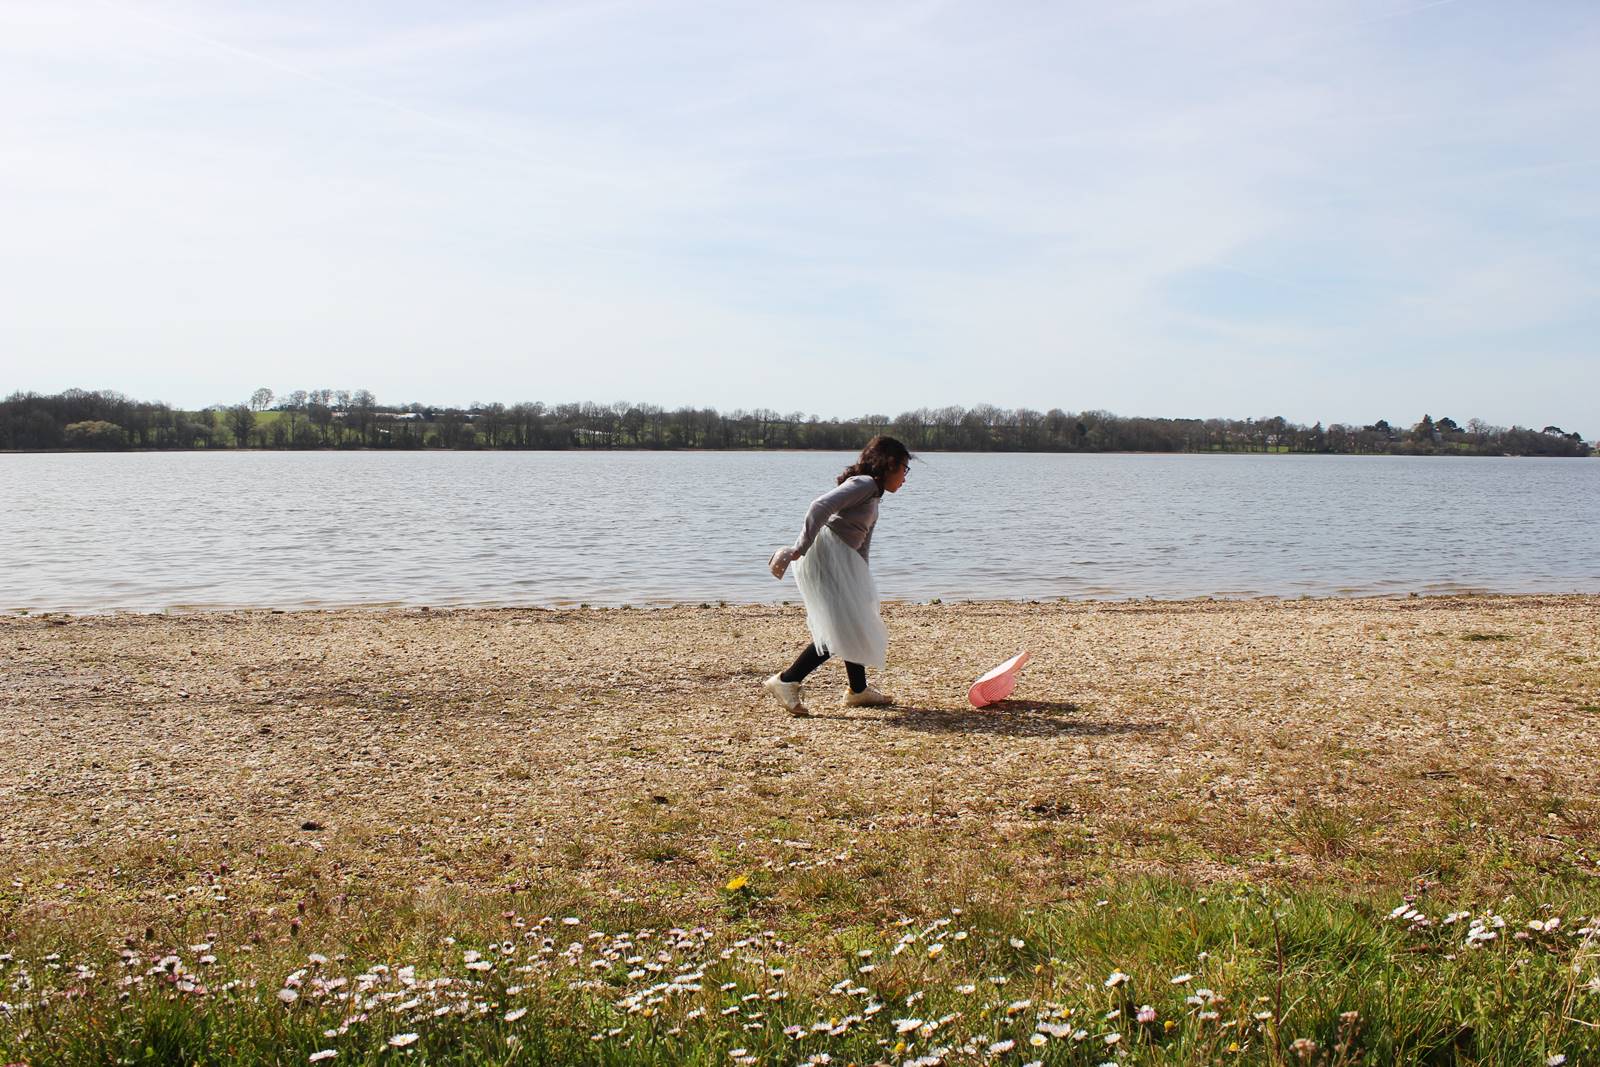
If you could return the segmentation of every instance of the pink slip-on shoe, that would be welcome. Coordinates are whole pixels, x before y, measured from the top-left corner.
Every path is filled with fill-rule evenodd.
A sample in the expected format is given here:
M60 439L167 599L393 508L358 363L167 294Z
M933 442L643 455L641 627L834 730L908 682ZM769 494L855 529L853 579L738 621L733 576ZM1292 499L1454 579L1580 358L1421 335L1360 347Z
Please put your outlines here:
M969 690L968 698L973 707L980 708L1004 699L1014 690L1020 670L1030 659L1030 653L1025 650L984 674L973 683Z

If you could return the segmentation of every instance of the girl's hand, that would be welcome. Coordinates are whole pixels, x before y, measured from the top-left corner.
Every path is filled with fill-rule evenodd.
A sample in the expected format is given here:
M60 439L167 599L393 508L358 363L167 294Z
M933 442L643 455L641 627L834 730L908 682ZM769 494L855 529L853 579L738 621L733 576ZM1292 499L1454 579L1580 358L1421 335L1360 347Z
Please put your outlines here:
M775 579L782 579L788 566L797 557L792 548L786 547L779 549L773 553L769 560L769 569Z

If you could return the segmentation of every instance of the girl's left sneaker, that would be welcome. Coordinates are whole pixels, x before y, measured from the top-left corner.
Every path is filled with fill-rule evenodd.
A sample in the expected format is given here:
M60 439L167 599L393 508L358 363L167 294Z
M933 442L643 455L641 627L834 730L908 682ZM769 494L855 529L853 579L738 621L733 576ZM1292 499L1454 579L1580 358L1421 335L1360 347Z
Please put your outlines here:
M892 697L885 695L869 685L863 690L859 692L847 690L843 702L845 706L858 707L868 707L892 705L894 701Z
M809 716L809 712L802 702L800 683L791 683L783 681L780 674L774 674L763 683L763 687L781 703L792 716L801 717Z

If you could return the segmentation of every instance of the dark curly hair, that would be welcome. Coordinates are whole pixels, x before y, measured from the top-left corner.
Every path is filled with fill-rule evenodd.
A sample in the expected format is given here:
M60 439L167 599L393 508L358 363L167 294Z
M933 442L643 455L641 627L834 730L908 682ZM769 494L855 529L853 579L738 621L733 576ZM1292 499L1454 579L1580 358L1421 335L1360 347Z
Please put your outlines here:
M886 478L899 467L910 462L912 455L903 443L889 436L879 435L869 440L855 463L845 469L838 478L836 484L859 475L871 475L877 482L881 492Z

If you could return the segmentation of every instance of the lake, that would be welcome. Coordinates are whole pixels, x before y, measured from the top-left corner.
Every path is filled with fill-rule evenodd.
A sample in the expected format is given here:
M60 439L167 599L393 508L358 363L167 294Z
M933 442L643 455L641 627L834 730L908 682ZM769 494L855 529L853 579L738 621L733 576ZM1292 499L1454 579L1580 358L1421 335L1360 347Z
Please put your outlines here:
M0 455L0 611L192 610L238 607L600 605L798 600L792 578L778 583L764 569L771 550L794 539L809 500L832 486L847 454L689 452L269 453L265 452ZM931 454L915 464L905 490L884 499L871 560L884 598L909 600L1354 595L1458 592L1600 592L1600 460L1233 455Z

